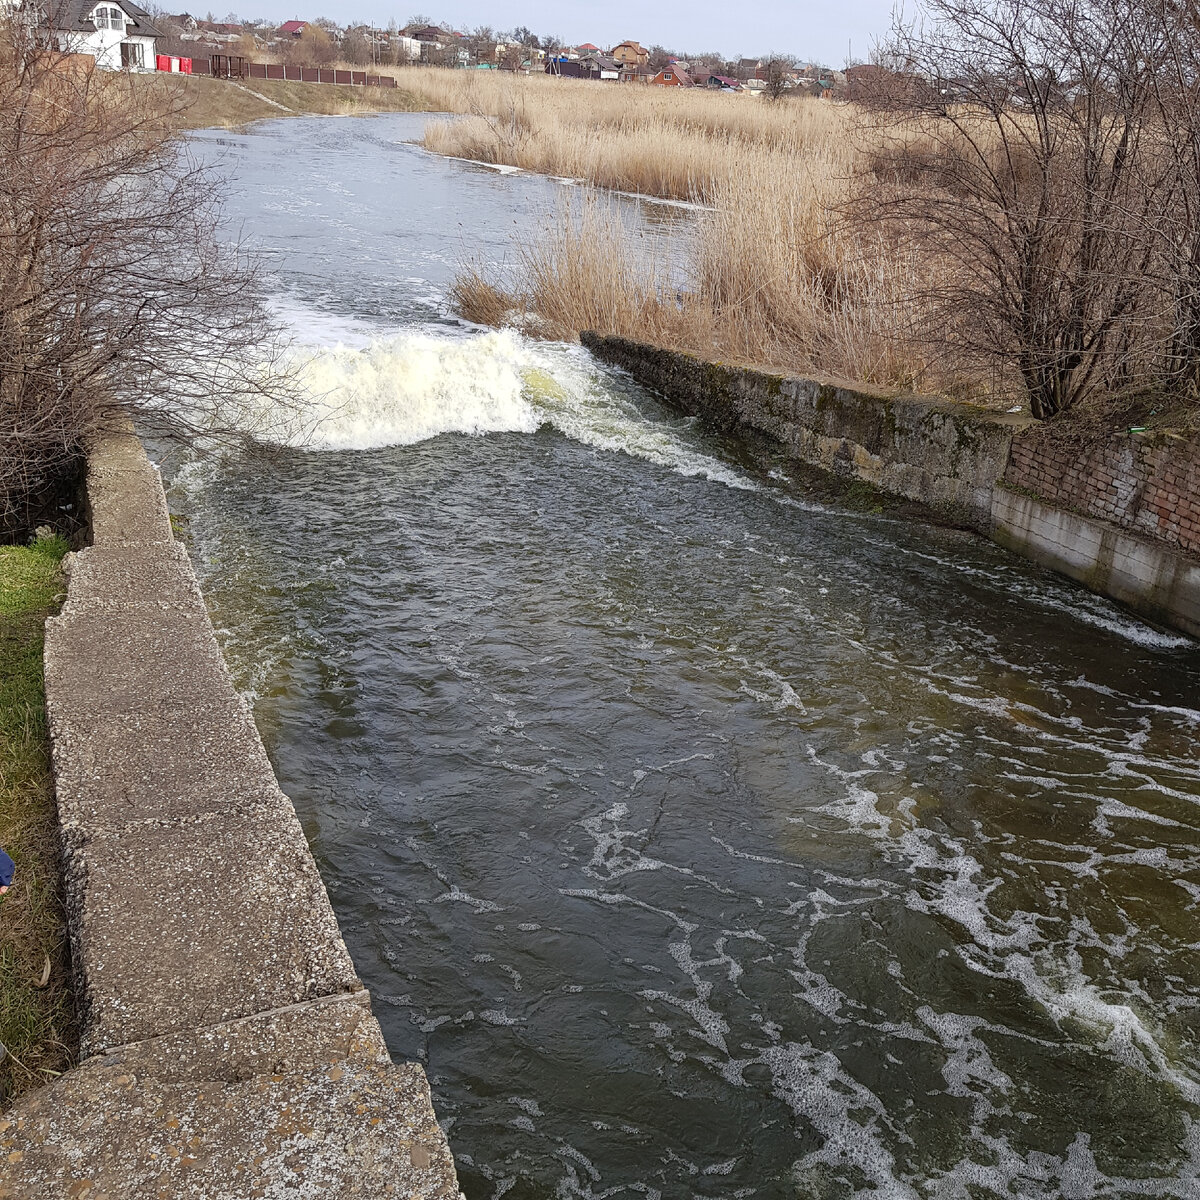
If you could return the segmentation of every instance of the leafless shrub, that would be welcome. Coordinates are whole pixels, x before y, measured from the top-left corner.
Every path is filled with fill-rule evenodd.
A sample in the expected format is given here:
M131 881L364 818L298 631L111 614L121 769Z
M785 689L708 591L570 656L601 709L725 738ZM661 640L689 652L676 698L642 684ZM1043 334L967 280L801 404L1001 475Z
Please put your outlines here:
M926 0L923 24L897 28L886 60L862 99L873 112L869 140L880 145L871 182L852 207L859 221L881 230L898 246L916 246L934 274L912 300L927 316L926 333L942 350L1017 378L1036 417L1048 418L1092 395L1154 387L1162 381L1163 300L1154 282L1161 253L1156 235L1178 192L1163 164L1154 116L1157 56L1149 54L1139 0Z
M1163 372L1171 392L1194 403L1200 398L1200 10L1194 0L1143 0L1134 34L1143 59L1151 66L1151 90L1164 174L1171 190L1172 203L1166 206L1148 232L1154 237L1162 265L1161 281L1167 295L1170 319Z
M173 138L186 102L178 89L138 86L122 74L96 72L89 60L43 48L35 26L0 25L0 531L13 536L28 518L34 498L52 488L65 467L78 459L90 434L117 414L159 434L185 438L249 431L290 395L288 375L278 369L278 333L259 299L254 263L222 226L217 176L191 158Z
M795 66L789 59L777 54L772 54L764 64L764 95L771 100L777 101L786 95L791 86L790 73Z

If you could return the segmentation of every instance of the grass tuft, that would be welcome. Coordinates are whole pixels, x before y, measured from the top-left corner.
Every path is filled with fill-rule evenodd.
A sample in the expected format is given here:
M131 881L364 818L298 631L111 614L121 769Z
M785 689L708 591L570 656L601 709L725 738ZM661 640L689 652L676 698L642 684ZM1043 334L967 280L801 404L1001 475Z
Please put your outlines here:
M62 899L60 849L46 727L42 657L45 619L61 604L63 588L62 560L69 547L63 537L41 537L28 547L0 546L0 843L14 859L17 873L10 891L0 899L0 1038L8 1052L0 1063L0 1105L45 1082L72 1065L76 1036L70 980L70 956Z

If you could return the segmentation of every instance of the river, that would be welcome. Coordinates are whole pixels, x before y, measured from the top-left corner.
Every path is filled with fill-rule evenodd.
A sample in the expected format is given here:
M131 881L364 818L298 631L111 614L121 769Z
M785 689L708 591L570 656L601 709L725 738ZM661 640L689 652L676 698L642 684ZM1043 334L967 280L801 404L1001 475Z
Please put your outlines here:
M231 213L263 247L325 418L310 445L256 459L211 454L176 466L171 490L228 660L310 839L354 959L396 1058L423 1061L469 1197L1193 1197L1200 1193L1200 807L1200 651L973 536L809 501L762 454L709 437L581 350L468 327L448 313L448 284L463 259L499 260L571 184L434 157L413 146L422 116L275 120L241 134L200 133L192 145L232 173ZM620 200L646 238L686 238L689 213Z

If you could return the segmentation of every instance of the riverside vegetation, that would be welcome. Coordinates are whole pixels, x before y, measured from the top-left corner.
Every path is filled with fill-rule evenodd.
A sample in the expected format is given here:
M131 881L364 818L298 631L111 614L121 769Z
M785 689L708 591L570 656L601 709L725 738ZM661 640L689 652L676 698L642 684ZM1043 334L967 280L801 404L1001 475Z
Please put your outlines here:
M222 228L218 177L197 164L176 140L186 122L188 96L169 83L94 71L70 56L48 53L25 26L0 17L0 543L27 543L40 525L53 527L30 544L0 547L0 841L18 865L15 886L0 903L0 1101L43 1082L72 1062L72 1019L68 946L60 895L57 825L50 777L41 668L44 618L55 608L62 585L59 563L68 546L53 530L74 534L75 492L89 439L112 423L136 418L143 429L187 441L201 434L240 438L249 414L290 396L286 374L278 371L276 331L258 291L256 263Z
M40 536L30 547L0 546L0 843L17 863L13 887L0 901L0 1039L8 1053L0 1062L0 1103L41 1084L70 1065L76 1047L70 985L70 961L62 904L58 832L46 734L42 663L44 620L57 609L64 585L60 565L68 544L60 537Z
M852 106L794 98L771 104L707 91L608 87L577 81L423 69L405 72L404 83L424 104L465 115L431 125L424 138L429 150L700 206L687 287L679 288L650 247L632 241L616 207L594 194L564 206L538 235L518 242L511 262L466 264L456 290L460 310L470 319L492 324L513 321L557 339L591 328L684 348L708 357L924 390L1005 406L1019 403L1045 419L1070 409L1139 418L1169 410L1176 425L1193 423L1200 375L1200 21L1162 0L1055 0L1034 10L1019 0L978 5L928 0L920 26L896 27L880 67Z

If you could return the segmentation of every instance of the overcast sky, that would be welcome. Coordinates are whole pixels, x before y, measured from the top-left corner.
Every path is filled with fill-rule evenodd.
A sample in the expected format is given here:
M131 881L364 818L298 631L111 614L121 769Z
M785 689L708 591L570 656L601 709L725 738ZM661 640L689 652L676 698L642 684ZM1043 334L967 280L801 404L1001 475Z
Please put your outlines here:
M825 65L842 67L851 47L855 58L866 58L873 40L887 31L894 0L841 0L835 4L817 0L747 0L734 4L709 0L551 0L283 0L279 3L250 1L236 11L241 16L282 20L326 15L340 24L361 20L385 26L394 18L400 26L419 13L462 29L486 24L504 30L523 24L539 35L555 34L571 45L589 41L606 48L627 38L689 52L717 50L729 57L757 55L778 50L821 61ZM221 19L226 11L215 6L212 11Z

